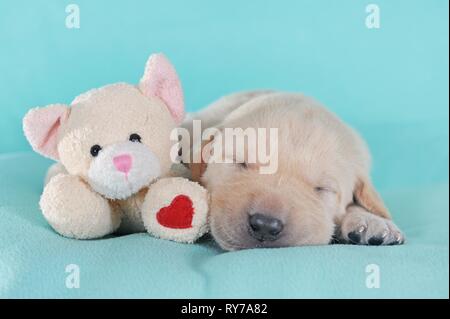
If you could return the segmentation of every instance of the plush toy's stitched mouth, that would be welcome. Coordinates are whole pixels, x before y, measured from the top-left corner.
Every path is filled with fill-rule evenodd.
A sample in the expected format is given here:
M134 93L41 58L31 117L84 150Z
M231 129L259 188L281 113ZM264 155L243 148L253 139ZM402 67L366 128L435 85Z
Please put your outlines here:
M118 200L124 199L137 193L143 188L150 184L154 179L151 178L147 180L140 183L134 183L130 181L128 175L124 175L121 181L117 181L113 184L105 183L101 185L97 182L91 180L89 184L96 190L101 194L107 198L112 199L120 199Z

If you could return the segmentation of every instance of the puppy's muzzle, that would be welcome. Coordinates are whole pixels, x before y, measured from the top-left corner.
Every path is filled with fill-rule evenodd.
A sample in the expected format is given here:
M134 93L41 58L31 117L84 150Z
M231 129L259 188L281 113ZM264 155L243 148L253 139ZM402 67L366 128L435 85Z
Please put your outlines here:
M278 219L265 214L256 213L249 216L249 221L248 219L249 227L249 232L251 236L261 242L266 241L274 241L279 238L282 232L284 225L282 221Z

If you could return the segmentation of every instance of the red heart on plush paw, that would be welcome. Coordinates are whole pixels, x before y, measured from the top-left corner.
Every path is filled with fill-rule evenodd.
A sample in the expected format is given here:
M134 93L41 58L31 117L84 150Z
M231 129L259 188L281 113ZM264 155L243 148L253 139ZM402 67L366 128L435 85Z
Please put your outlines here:
M158 223L165 227L177 229L184 229L192 227L192 221L194 213L193 203L189 197L185 195L179 195L174 198L169 206L164 207L159 210L156 216Z

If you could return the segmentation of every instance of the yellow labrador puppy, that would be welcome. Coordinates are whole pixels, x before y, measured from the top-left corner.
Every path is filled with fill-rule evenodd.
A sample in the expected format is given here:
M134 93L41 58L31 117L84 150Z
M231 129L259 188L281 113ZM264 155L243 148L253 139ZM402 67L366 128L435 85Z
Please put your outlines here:
M202 130L213 127L220 133L229 128L277 129L276 168L272 173L262 175L260 167L266 165L257 158L255 162L246 162L251 156L244 154L242 161L238 161L236 155L226 154L227 147L219 148L224 158L231 159L227 164L210 161L203 148L201 162L189 164L194 180L200 181L211 193L211 234L224 250L232 250L261 247L274 247L327 244L336 241L367 245L392 245L404 243L404 236L391 219L389 212L370 181L370 155L365 143L357 133L329 111L312 99L300 94L265 91L239 93L224 97L200 112L190 115L182 126L193 133L195 120L201 120ZM207 140L194 140L194 145L213 145L218 133ZM245 152L257 152L251 146L245 146ZM269 144L268 133L265 144ZM232 153L239 153L234 148Z

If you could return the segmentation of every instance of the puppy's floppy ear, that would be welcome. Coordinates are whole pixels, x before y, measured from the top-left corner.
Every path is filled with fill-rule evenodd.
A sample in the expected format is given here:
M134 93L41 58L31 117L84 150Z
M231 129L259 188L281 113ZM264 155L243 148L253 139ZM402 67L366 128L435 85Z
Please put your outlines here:
M178 125L182 122L184 115L184 107L183 94L181 84L175 69L168 59L162 54L152 54L149 58L146 64L144 74L139 83L139 88L144 95L148 97L157 97L163 101L167 106L173 118Z
M23 120L23 129L26 137L34 150L42 155L58 161L59 157L57 150L57 142L58 134L61 128L61 126L68 118L70 111L68 106L61 104L55 104L40 108L31 109L25 116Z
M209 140L201 141L200 145L194 145L193 150L191 153L191 160L188 166L191 172L191 179L196 182L201 182L201 178L206 170L208 163L211 145L214 138L213 135Z
M355 203L364 208L370 212L381 217L391 219L390 214L388 210L384 204L381 198L375 189L370 180L367 176L357 178L353 194Z

